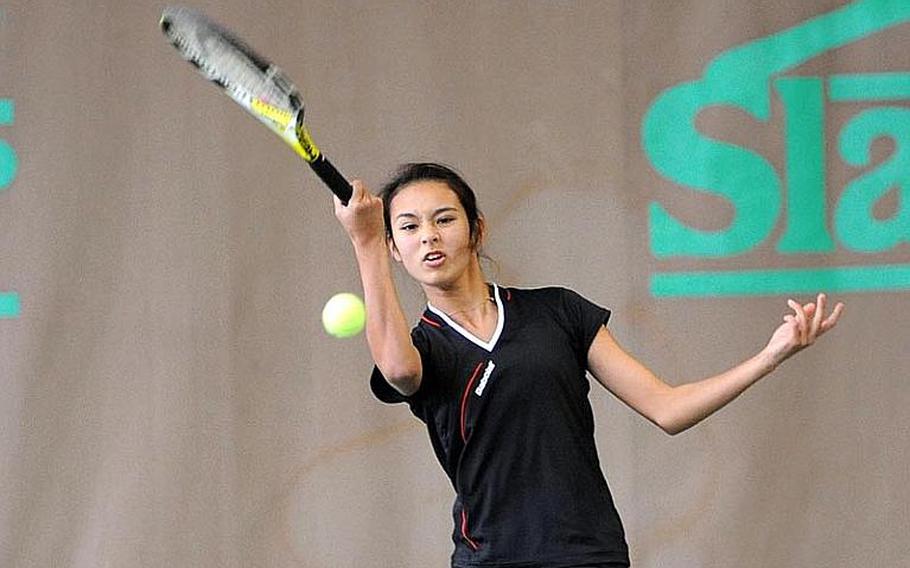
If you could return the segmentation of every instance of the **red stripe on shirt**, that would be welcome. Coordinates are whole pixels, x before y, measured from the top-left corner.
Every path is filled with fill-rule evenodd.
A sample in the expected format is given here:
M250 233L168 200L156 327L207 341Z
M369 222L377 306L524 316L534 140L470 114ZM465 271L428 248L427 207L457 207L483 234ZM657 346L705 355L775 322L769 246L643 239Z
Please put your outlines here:
M483 365L484 361L480 361L476 367L471 377L463 394L461 405L461 410L460 414L461 422L461 435L463 442L467 443L466 436L466 414L468 397Z
M479 545L468 535L467 528L467 516L465 511L463 507L462 512L462 522L461 529L463 538L467 542L469 546L475 550L479 550Z
M421 315L421 320L427 323L432 326L439 328L443 327L442 326L441 324L432 320L428 318L424 315Z

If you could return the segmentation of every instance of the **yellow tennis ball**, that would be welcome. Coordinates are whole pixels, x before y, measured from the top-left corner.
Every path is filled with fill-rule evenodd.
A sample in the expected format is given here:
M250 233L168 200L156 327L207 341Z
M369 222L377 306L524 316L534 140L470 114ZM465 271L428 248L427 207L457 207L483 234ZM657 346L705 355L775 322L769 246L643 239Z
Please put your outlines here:
M322 323L327 333L338 338L345 338L354 336L360 333L364 328L366 316L364 303L357 295L349 293L338 293L330 298L323 308L322 315Z

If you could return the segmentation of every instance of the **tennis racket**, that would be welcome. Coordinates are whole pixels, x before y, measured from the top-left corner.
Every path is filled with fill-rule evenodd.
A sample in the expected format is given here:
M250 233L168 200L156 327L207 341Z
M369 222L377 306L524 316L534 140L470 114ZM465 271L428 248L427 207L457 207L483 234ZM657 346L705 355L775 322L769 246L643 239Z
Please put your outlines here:
M184 59L192 63L203 76L220 87L227 95L285 141L300 156L308 163L319 177L345 205L352 195L351 185L321 152L312 139L304 120L304 107L297 87L280 69L256 53L233 33L217 24L198 11L186 7L170 6L164 9L159 22L162 31Z

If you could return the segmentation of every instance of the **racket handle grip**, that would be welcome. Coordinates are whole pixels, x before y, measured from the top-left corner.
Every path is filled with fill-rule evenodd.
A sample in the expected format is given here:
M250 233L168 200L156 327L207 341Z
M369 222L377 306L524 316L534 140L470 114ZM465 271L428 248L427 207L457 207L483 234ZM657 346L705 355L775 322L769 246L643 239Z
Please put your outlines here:
M352 195L352 188L350 184L344 177L324 155L320 154L318 158L310 163L311 168L338 198L346 206Z

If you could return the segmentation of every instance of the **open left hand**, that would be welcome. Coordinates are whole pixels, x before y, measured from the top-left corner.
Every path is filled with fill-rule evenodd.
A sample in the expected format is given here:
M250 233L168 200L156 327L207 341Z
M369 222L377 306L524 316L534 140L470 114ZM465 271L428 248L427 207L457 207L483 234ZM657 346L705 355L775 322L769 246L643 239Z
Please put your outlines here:
M794 354L814 343L816 339L834 327L844 310L844 303L838 302L831 313L825 318L827 296L822 293L817 296L817 302L802 305L792 299L787 302L793 312L785 315L783 324L775 330L765 349L771 357L775 365L779 364Z

